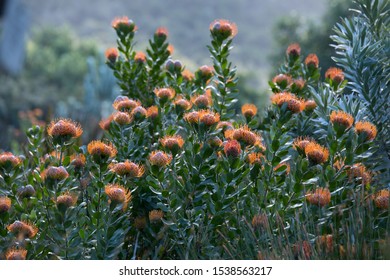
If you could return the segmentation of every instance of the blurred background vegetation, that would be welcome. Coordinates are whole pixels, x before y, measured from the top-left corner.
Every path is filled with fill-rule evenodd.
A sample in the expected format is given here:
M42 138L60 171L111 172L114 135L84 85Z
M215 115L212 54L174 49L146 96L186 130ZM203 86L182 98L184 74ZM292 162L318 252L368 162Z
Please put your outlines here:
M212 63L205 47L209 42L208 25L216 18L225 18L237 23L239 31L232 54L232 59L238 67L240 80L239 87L241 96L239 105L248 102L255 103L261 111L268 103L268 91L267 81L277 74L278 65L284 58L286 46L293 42L301 43L303 56L313 52L318 54L323 72L334 63L330 60L333 53L329 36L333 34L332 28L339 19L347 14L352 4L351 0L288 0L279 1L267 0L259 1L251 0L237 1L229 0L209 1L203 0L193 1L155 0L151 1L135 0L131 1L77 0L58 1L40 0L30 1L22 0L28 12L31 23L26 46L26 58L22 72L15 76L0 70L0 149L10 149L17 150L24 136L24 130L32 123L44 123L53 117L64 116L79 120L88 131L84 134L85 141L97 136L99 130L97 125L100 119L110 113L112 100L119 92L111 73L105 65L102 53L108 47L115 46L115 34L111 27L111 20L117 16L127 15L135 21L139 28L137 36L137 49L142 50L158 26L166 26L169 31L169 40L175 47L174 58L182 60L188 69L195 71L200 65Z

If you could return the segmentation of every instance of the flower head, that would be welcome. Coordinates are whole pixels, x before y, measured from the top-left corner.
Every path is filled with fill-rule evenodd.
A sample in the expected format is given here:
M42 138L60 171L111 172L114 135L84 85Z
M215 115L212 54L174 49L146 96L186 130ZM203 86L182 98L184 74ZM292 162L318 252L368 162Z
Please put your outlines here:
M110 165L111 168L110 171L115 173L120 176L125 176L134 178L138 178L142 176L144 174L145 170L143 166L128 160L125 161Z
M80 170L81 169L85 166L86 162L86 159L84 155L82 154L75 154L70 157L70 164L73 165L76 170Z
M198 111L194 111L186 113L183 117L185 121L186 121L190 124L197 124L199 123L199 119L200 115Z
M352 180L354 178L358 179L364 185L366 185L370 183L372 178L371 177L371 172L367 170L365 166L361 163L357 163L349 167L349 168L347 171L350 180Z
M166 136L161 139L160 138L160 142L164 148L166 148L172 152L176 154L178 150L182 148L184 144L184 142L183 138L179 135L168 136L170 135Z
M199 113L199 122L207 126L211 126L219 122L220 120L220 116L219 114L209 110L200 110Z
M105 162L110 158L115 157L117 153L117 149L114 147L112 143L108 142L103 142L99 140L94 140L89 143L87 147L88 152L92 157L94 161L100 163Z
M172 160L172 155L171 155L159 150L155 150L157 151L153 151L149 156L149 160L150 164L155 166L162 167L169 165Z
M184 69L182 73L183 79L188 82L193 80L194 78L194 74L190 71L188 69Z
M325 74L325 78L332 80L334 84L338 85L339 84L344 80L344 75L343 71L340 68L332 67L328 69Z
M382 209L389 209L389 201L390 193L388 189L383 189L381 190L375 194L374 202L377 208Z
M248 155L248 160L251 165L261 165L262 163L262 159L263 161L265 157L264 154L260 153L257 153L253 152L249 154Z
M117 48L108 48L105 52L105 56L108 62L109 61L111 63L115 63L116 61L119 56L119 52L118 52Z
M5 196L0 196L0 214L7 212L8 212L11 207L11 199Z
M282 88L286 88L288 86L292 83L292 79L290 75L284 74L278 74L273 78L272 82Z
M199 95L195 95L191 97L191 102L196 106L199 108L206 108L212 105L212 99L210 90L207 90L206 93Z
M224 132L227 130L233 130L234 128L231 122L227 121L222 121L218 123L216 129L222 129L223 133Z
M27 255L27 250L23 249L16 249L12 248L14 249L7 250L6 255L5 253L6 260L25 260Z
M3 169L9 172L10 171L21 164L22 162L22 160L18 157L9 152L3 152L5 153L0 153L0 169Z
M355 124L355 130L356 134L360 135L363 134L366 141L371 141L375 139L377 134L377 130L376 126L371 123L367 121L360 121Z
M306 83L305 80L304 80L301 78L297 79L294 79L292 83L293 87L294 89L295 87L295 91L301 91L304 87Z
M206 81L213 77L214 73L212 72L214 71L213 67L205 65L203 65L195 72L195 76L199 79Z
M138 106L132 110L131 113L131 117L135 119L136 120L142 120L147 117L147 111L144 107L140 106Z
M163 27L158 27L154 34L155 41L160 44L161 44L166 40L168 36L168 32L167 28Z
M131 20L126 16L122 16L124 17L118 17L114 19L112 23L112 27L118 32L122 33L127 34L131 32L135 32L138 28L137 27L132 20Z
M128 203L131 199L131 194L130 190L126 189L122 186L118 184L109 184L105 186L105 192L108 197L109 197L111 203L118 204L123 204L123 208L122 209L126 208Z
M295 139L293 143L293 147L298 151L304 153L305 153L305 149L308 144L310 143L314 143L316 142L312 139L308 137L299 137Z
M35 195L36 192L33 186L31 185L25 185L27 186L23 186L19 188L18 189L18 196L23 199L24 198L28 198Z
M65 179L69 177L69 175L65 167L61 166L57 167L53 166L50 166L41 173L41 178L45 181L51 182L56 181L60 181Z
M77 203L78 198L76 194L67 192L64 193L57 197L56 202L57 208L63 211L73 206Z
M255 132L251 131L251 129L246 125L245 125L236 129L232 129L228 130L225 131L224 134L227 139L234 139L238 141L242 142L247 145L252 145L257 146L262 143L262 139L261 135Z
M29 222L25 221L16 221L12 224L7 226L8 231L13 233L14 234L19 237L26 238L30 238L34 237L37 233L38 232L38 228L33 224Z
M240 156L241 152L241 147L239 142L238 141L233 139L234 140L228 140L224 145L224 152L227 157L229 157L236 158Z
M253 118L257 113L257 107L253 104L245 104L241 107L241 111L243 115L247 118Z
M326 253L329 253L333 251L333 236L330 234L326 234L328 235L323 235L318 237L317 242L320 248L324 248Z
M292 60L296 60L300 55L301 51L301 48L299 44L297 43L293 43L289 45L286 51L287 56Z
M271 102L276 105L280 107L282 107L286 102L287 106L287 109L293 113L297 113L302 112L305 108L305 102L294 95L290 93L286 92L282 93L274 94L271 98Z
M140 64L142 64L146 62L146 57L145 53L144 53L140 51L136 53L134 57L134 61Z
M185 111L189 110L192 106L192 105L189 101L185 99L181 96L178 96L176 100L175 99L174 103L176 107L176 108L180 108L181 110Z
M131 112L133 109L139 106L141 106L141 104L140 102L129 98L125 96L118 96L115 100L113 104L113 106L116 110L121 111Z
M159 98L163 100L170 100L174 98L176 93L174 89L172 88L158 88L154 90L154 92L158 98Z
M316 54L310 54L305 58L305 60L304 62L306 66L310 69L317 69L319 66L319 60Z
M314 110L317 106L316 102L313 100L306 100L305 103L305 111L309 111L309 112Z
M164 215L163 211L159 210L153 210L149 212L149 221L152 223L156 223L160 221L162 220L160 219L162 219Z
M99 126L104 130L108 131L110 128L111 122L113 121L113 117L114 117L112 113L110 116L105 119L103 119L99 122Z
M146 109L147 111L147 118L154 119L156 119L159 115L159 111L158 107L154 105L155 106L152 106Z
M113 114L113 121L115 121L118 125L123 126L129 124L132 120L130 114L128 112L124 112L118 111Z
M222 141L219 137L216 136L212 136L214 137L209 138L207 142L210 146L214 148L218 148L218 147L222 146L223 142Z
M305 153L308 159L315 164L319 164L323 163L327 161L329 156L329 150L319 144L314 142L309 142L305 147Z
M238 30L236 24L227 20L221 19L217 19L219 20L214 20L210 25L210 30L211 34L222 40L235 37L238 32Z
M351 115L345 112L341 111L332 111L332 112L330 116L330 120L337 130L339 128L343 131L344 131L352 126L354 119Z
M48 127L47 130L48 135L52 137L55 144L62 144L67 141L68 141L72 138L76 138L80 137L83 132L83 131L80 125L72 120L68 119L60 119L51 122Z
M308 191L306 195L306 199L310 204L315 205L322 207L330 203L331 198L331 194L328 188L317 188L313 191Z

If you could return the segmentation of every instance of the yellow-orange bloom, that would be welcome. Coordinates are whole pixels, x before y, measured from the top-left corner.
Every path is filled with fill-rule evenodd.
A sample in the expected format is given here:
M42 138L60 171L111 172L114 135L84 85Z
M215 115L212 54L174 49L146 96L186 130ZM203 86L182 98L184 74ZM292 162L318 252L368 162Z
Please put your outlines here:
M183 79L188 82L188 81L192 81L194 78L194 74L190 71L188 69L184 69L182 73Z
M64 193L57 197L56 202L57 207L60 209L65 210L73 206L77 203L78 198L76 194L67 192Z
M80 169L84 167L86 162L86 159L84 155L82 154L75 154L70 157L71 165L72 165L76 168L74 169Z
M220 116L219 114L209 110L202 110L200 111L199 112L199 121L205 125L207 126L211 126L219 122L220 120Z
M301 48L299 44L297 43L293 43L289 45L286 51L287 56L294 59L300 56L301 50Z
M108 131L110 127L111 123L113 120L113 114L111 114L108 118L104 119L103 119L99 122L99 126L104 130Z
M126 176L135 178L139 178L140 177L144 174L145 170L143 166L141 165L128 160L124 161L126 162L121 162L114 164L113 164L109 167L111 167L110 171L115 173L120 176Z
M224 152L227 157L231 157L236 158L241 154L241 148L240 143L236 140L232 139L234 140L228 140L224 145Z
M305 64L308 68L312 68L317 69L319 66L319 60L316 54L309 54L306 58L304 62Z
M172 160L172 155L171 155L159 150L155 150L157 151L153 151L149 156L149 161L151 165L154 165L160 167L164 167L168 165Z
M149 212L149 221L152 223L156 223L160 221L162 220L160 219L162 219L164 215L163 211L159 210L153 210Z
M331 199L331 194L328 188L317 188L313 191L308 191L306 195L306 198L309 203L313 205L316 205L322 207L329 204Z
M195 95L191 97L191 102L196 106L199 108L206 108L212 105L212 100L211 93L208 89L206 92L206 93L199 95Z
M362 163L356 163L349 168L347 172L349 176L349 179L352 180L352 178L358 178L364 186L370 183L371 181L371 174Z
M325 74L325 78L332 80L335 84L340 84L344 79L344 74L342 70L338 68L334 67L332 67L328 69Z
M253 104L245 104L241 107L241 111L243 115L247 118L253 118L257 113L257 107Z
M92 156L94 160L100 162L101 160L105 161L109 158L115 157L117 153L117 149L114 147L112 143L108 142L103 142L99 140L94 140L89 143L87 147L88 153Z
M313 100L306 100L305 103L305 111L313 111L317 106L316 102Z
M118 184L109 184L105 186L105 191L106 195L110 198L111 203L119 204L123 204L123 208L122 209L126 208L128 203L131 199L131 194L130 190L126 189L122 186Z
M11 207L11 199L5 196L0 196L0 214L3 213L8 212Z
M142 52L140 51L136 53L134 57L134 61L138 63L142 63L146 62L146 55Z
M146 109L145 108L141 106L138 106L132 110L131 113L131 117L138 120L146 118L148 113Z
M80 125L72 120L68 119L60 119L51 122L48 127L47 130L48 135L52 137L56 141L67 141L71 139L69 138L76 138L80 137L83 132L83 131Z
M286 92L282 93L274 94L271 98L271 102L276 105L280 107L285 103L287 103L287 109L293 113L297 113L302 112L305 108L305 101L298 98L294 95L290 93Z
M158 107L154 105L155 106L148 107L147 110L147 117L151 119L155 119L156 118L159 116L159 111Z
M249 154L248 155L248 160L250 164L254 165L258 164L256 165L260 165L262 164L262 160L265 158L264 154L260 153L257 153L253 152Z
M223 133L224 132L227 130L233 129L231 130L235 129L234 128L231 122L227 121L222 121L217 124L216 129L222 129Z
M367 121L360 121L355 124L355 131L358 135L363 134L365 134L365 140L371 141L375 139L377 134L377 130L376 126L371 123Z
M219 20L214 20L210 25L210 32L214 35L224 40L230 37L231 38L235 37L238 32L238 30L236 24L227 20L223 19L217 19Z
M176 152L183 147L184 143L184 142L183 138L179 135L175 135L171 136L167 135L169 136L164 136L161 140L160 138L160 142L164 148L166 148L171 151L174 152Z
M230 129L225 131L224 134L227 139L234 139L238 141L242 142L248 145L262 146L262 139L261 135L255 132L251 131L249 127L245 125L236 129Z
M183 116L184 120L191 124L197 124L199 121L199 117L200 115L198 111L192 111L187 113Z
M345 130L351 127L353 123L354 119L351 115L345 112L341 111L332 111L332 112L330 116L330 120L334 126L336 124L340 126Z
M41 178L45 181L60 181L65 179L68 178L69 175L66 169L62 166L57 167L53 166L50 166L41 173Z
M139 106L141 106L141 104L140 102L129 98L125 96L118 96L115 100L113 104L113 106L116 110L121 111L125 111L130 112L135 108Z
M33 224L29 222L25 221L16 221L12 224L7 226L8 231L13 233L14 234L19 237L26 238L32 238L37 234L38 230L38 228Z
M129 32L133 32L137 31L138 28L137 27L133 22L133 21L128 18L127 16L122 16L124 17L116 17L112 22L112 26L114 29Z
M189 101L185 99L181 96L178 96L176 100L174 102L175 106L180 108L185 111L190 109L192 106L192 105Z
M18 166L21 164L22 160L18 157L9 152L5 152L0 154L0 168L3 168L9 171Z
M307 144L305 148L305 153L308 159L315 164L319 164L323 163L327 161L329 156L329 150L315 142L311 142Z
M312 139L308 137L299 137L295 139L293 143L293 147L297 150L301 152L305 152L305 150L306 146L310 143L314 143L316 142Z
M284 74L279 74L275 76L272 81L275 84L277 84L282 87L286 87L292 83L292 79L290 75Z
M170 100L174 98L176 93L174 89L172 88L158 88L154 90L154 92L158 98L165 100Z
M132 120L131 117L128 112L124 112L118 111L113 114L113 119L117 124L121 126L129 124Z
M388 189L383 189L381 190L375 194L374 202L377 208L382 209L389 209L389 201L390 193Z
M117 59L119 55L119 53L117 49L118 48L108 48L105 52L105 56L109 62L114 63Z
M6 260L25 260L27 255L27 250L23 249L9 249L11 250L7 250L6 255L5 253Z

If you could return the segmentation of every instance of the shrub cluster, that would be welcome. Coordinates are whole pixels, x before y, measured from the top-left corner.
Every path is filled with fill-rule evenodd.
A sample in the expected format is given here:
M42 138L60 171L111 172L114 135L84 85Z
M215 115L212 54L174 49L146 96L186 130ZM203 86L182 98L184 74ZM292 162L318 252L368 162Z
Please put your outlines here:
M69 119L53 120L46 129L37 126L28 130L29 147L24 157L5 152L0 154L1 193L0 204L0 249L2 258L11 259L298 259L383 258L382 249L389 245L389 190L384 188L366 165L377 133L376 126L359 114L359 103L350 100L342 94L347 82L341 69L329 68L322 82L319 72L319 62L315 53L303 58L299 44L288 45L285 63L270 84L272 90L271 105L263 118L258 115L256 106L249 104L242 106L241 115L235 112L234 105L238 98L236 69L228 59L237 28L233 22L220 19L210 24L211 43L208 47L213 64L202 66L192 74L177 60L173 60L166 28L157 29L145 53L134 51L134 38L138 27L126 17L114 19L112 25L118 36L117 47L106 51L107 64L113 72L123 93L113 101L114 113L99 124L106 133L103 138L81 146L76 143L83 131L79 124Z

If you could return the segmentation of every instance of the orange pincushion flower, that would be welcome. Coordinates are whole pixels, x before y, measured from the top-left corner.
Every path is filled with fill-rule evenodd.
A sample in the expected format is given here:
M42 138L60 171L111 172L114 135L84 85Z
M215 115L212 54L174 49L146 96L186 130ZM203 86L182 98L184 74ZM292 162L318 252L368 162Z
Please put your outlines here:
M308 68L312 68L317 69L319 66L319 60L316 54L309 54L306 58L304 62L305 64Z
M135 108L131 111L131 117L137 120L141 120L147 117L148 112L147 111L144 107L140 106L139 106Z
M291 111L293 113L298 113L305 109L305 103L303 100L299 99L294 95L290 93L286 92L282 93L280 93L276 94L271 97L271 102L276 105L280 107L285 103L287 103L287 109Z
M248 160L251 165L256 165L256 164L260 165L262 164L262 160L266 157L261 153L257 153L253 152L249 154L248 155Z
M226 130L224 134L227 139L234 139L241 142L245 143L247 145L257 145L261 143L262 139L260 135L250 130L250 128L246 125L243 126L232 130Z
M286 87L292 83L292 79L290 75L284 74L279 74L275 76L272 81L275 84L277 84L282 87Z
M191 97L191 102L196 106L199 108L204 108L208 107L212 105L212 99L210 91L208 89L205 94L197 95Z
M27 186L23 186L19 188L18 189L18 195L21 199L26 198L30 198L30 197L35 195L37 193L32 185L25 185Z
M168 165L172 160L172 155L171 155L159 150L155 150L157 151L153 151L149 156L149 160L151 165L154 165L160 167L164 167Z
M287 175L291 172L290 171L291 168L289 163L283 162L284 163L279 163L275 168L274 166L274 171L276 172L284 166L286 166L285 172Z
M247 118L253 118L257 113L257 107L253 104L245 104L241 107L241 111L243 115Z
M121 162L114 164L111 165L111 167L110 171L115 173L120 176L126 176L130 177L137 178L141 177L144 174L145 170L143 166L135 163L128 160L124 161L126 162Z
M304 240L305 241L300 241L294 244L293 244L292 248L295 256L297 258L301 256L305 259L310 259L312 253L312 249L310 244L308 241Z
M160 144L161 142L162 146L173 152L176 152L183 147L184 143L184 142L183 138L179 135L176 135L172 136L165 136L164 138L160 139Z
M65 210L73 206L77 203L78 198L76 194L66 192L57 197L56 202L57 207L60 209Z
M202 79L205 80L209 80L213 75L213 71L214 71L213 67L205 65L202 65L196 72L196 76L198 76Z
M88 153L92 156L95 161L100 162L101 160L104 161L111 157L115 157L117 153L117 149L114 147L112 143L108 142L103 142L99 140L94 140L89 143L87 147Z
M305 147L305 153L308 159L315 164L319 164L323 163L327 161L329 156L329 150L315 142L309 142Z
M108 118L104 119L99 122L99 126L104 130L108 131L110 127L111 123L113 120L113 114L111 114Z
M38 228L33 224L29 222L25 221L16 221L12 224L7 226L8 231L13 233L14 234L19 237L26 238L30 238L34 237L37 233L38 232Z
M352 180L352 178L356 178L360 180L363 185L366 185L370 183L371 181L371 172L367 170L365 166L363 164L359 163L358 163L351 166L348 171L349 179Z
M154 90L154 92L158 98L165 100L170 100L174 98L176 93L174 89L172 88L158 88Z
M123 204L123 209L126 209L128 202L132 199L130 190L126 189L122 186L118 184L109 184L105 186L105 191L106 195L110 198L111 203L119 204Z
M174 52L174 46L171 44L170 43L167 47L167 50L171 56Z
M136 53L134 57L134 61L138 63L142 63L141 64L146 62L146 57L145 53L144 53L140 51Z
M155 36L166 39L168 35L168 31L167 28L163 27L158 27L156 31L155 32Z
M7 261L8 260L25 260L27 255L27 250L23 249L11 249L7 251L5 255Z
M295 58L299 57L301 52L301 48L299 44L297 43L293 43L289 45L286 51L287 56L291 58Z
M109 62L114 63L115 63L119 55L119 53L117 49L118 48L108 48L105 52L105 56Z
M184 120L191 124L196 124L200 121L199 120L200 115L198 111L192 111L187 113L183 116Z
M314 143L316 142L312 139L308 137L299 137L295 139L293 143L293 147L297 150L301 152L305 152L305 150L306 146L310 143Z
M22 160L18 157L9 152L5 152L0 154L0 168L4 168L5 170L9 171L18 166L21 164Z
M141 104L139 101L136 101L125 96L120 96L116 98L113 104L113 106L116 110L121 111L125 111L130 112L135 108L142 105Z
M113 114L113 119L117 124L121 126L129 124L131 121L131 116L126 112L122 112L118 111Z
M374 202L377 208L382 209L389 209L389 201L390 193L388 189L383 189L381 190L375 194Z
M151 223L156 223L160 221L162 220L160 219L162 219L164 215L163 211L159 210L153 210L149 212L149 219Z
M11 199L5 196L0 196L0 214L3 213L8 212L11 207Z
M366 135L365 140L371 141L375 139L377 134L377 130L376 126L371 123L367 121L360 121L355 124L355 132L359 135L363 133Z
M86 159L84 155L82 154L75 154L77 155L73 155L70 157L71 165L72 165L76 168L74 169L80 169L84 167L86 162Z
M227 157L231 157L236 158L241 154L241 148L240 143L236 140L232 139L234 140L228 140L224 145L224 152Z
M47 130L48 135L52 137L54 141L58 142L71 140L69 139L71 138L76 138L80 137L83 132L83 131L80 125L72 120L68 119L60 119L51 122L48 127Z
M156 118L159 116L159 112L158 107L154 105L155 106L152 106L148 108L147 109L147 118L155 119Z
M115 18L112 22L112 27L117 30L124 32L133 32L137 31L137 26L133 23L134 22L127 17L128 16L122 16L124 17L119 17Z
M182 73L183 79L188 82L193 80L194 78L194 74L190 71L188 69L184 69Z
M310 191L307 192L306 197L307 200L310 204L315 205L322 207L330 203L331 198L331 194L328 188L316 188L315 190L310 192Z
M178 96L178 97L175 101L174 103L176 107L178 107L185 111L190 109L192 106L192 105L189 101L185 99L181 96Z
M317 106L316 102L313 100L306 100L305 103L305 111L313 111Z
M293 82L292 82L296 89L297 90L299 91L303 89L305 85L306 81L301 78L297 79L294 79Z
M325 74L325 78L332 80L335 84L340 84L344 79L344 74L342 70L338 68L334 67L332 67L328 69Z
M234 128L231 122L226 121L222 121L220 122L219 122L216 128L217 129L222 129L223 132L227 130L233 130Z
M65 179L68 178L69 175L66 169L62 166L57 167L53 166L50 166L41 173L41 178L45 181L60 181Z
M212 137L207 141L210 146L214 148L218 148L218 147L222 146L223 142L222 141L219 137L215 136L213 137Z
M354 119L351 115L345 112L341 111L332 111L331 115L330 116L330 120L334 126L336 124L340 126L345 130L351 127L353 123Z
M210 25L210 32L214 35L223 40L224 40L230 37L231 38L235 37L238 32L238 30L236 24L227 20L223 19L217 19L219 20L214 20Z
M199 121L205 125L207 126L211 126L219 122L220 120L220 116L219 114L209 110L202 110L200 111L199 112Z

